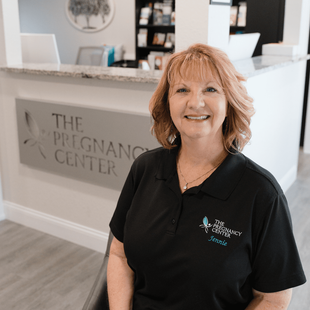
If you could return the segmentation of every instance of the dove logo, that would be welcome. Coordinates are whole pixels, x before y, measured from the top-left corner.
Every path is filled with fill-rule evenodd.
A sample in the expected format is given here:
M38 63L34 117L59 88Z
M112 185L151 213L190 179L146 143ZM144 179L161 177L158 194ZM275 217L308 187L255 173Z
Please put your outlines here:
M42 143L44 140L49 134L49 132L45 132L45 130L40 131L39 127L37 123L33 117L29 112L25 110L25 117L26 127L28 132L31 137L31 138L24 140L24 144L28 145L33 146L37 145L41 155L42 155L45 160L47 158L46 157L44 153L45 149Z
M212 224L210 224L207 217L205 216L203 219L203 224L202 224L198 226L204 229L207 234L208 232L208 228L212 227Z

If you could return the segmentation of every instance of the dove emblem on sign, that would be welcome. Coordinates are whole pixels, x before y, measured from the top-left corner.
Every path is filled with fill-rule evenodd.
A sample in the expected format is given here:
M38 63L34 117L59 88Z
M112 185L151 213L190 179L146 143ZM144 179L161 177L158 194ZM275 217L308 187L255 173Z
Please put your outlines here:
M44 139L50 134L44 130L40 131L39 127L32 115L27 111L25 111L25 117L26 127L28 132L32 138L26 139L23 144L30 144L28 145L33 146L37 145L40 152L44 159L46 159L46 157L44 153L45 149L42 143Z
M204 229L207 234L208 232L208 228L212 227L212 224L210 224L207 217L205 216L203 219L203 224L201 224L198 226Z

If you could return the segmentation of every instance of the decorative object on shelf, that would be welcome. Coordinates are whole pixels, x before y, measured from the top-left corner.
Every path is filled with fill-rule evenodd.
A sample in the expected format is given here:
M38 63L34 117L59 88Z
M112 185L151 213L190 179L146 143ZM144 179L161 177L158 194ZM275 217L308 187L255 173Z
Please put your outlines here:
M152 44L155 45L159 45L163 46L165 44L166 34L164 33L155 33L154 35Z
M210 4L213 5L211 4L218 5L227 5L231 6L232 4L232 0L210 0Z
M67 0L65 9L67 17L71 24L76 28L84 32L94 32L99 31L107 27L112 20L114 15L114 0Z

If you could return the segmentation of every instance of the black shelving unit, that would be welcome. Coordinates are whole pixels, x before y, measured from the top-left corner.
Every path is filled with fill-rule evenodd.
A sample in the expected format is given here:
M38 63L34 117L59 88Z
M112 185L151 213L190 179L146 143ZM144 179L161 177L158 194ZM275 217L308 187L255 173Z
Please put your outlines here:
M230 32L231 34L240 33L244 33L245 31L245 27L235 26L230 26ZM237 7L239 6L239 2L247 2L247 0L233 0L232 2L232 6L237 6ZM237 18L238 20L238 16L239 10L237 14Z
M174 46L170 48L165 48L167 47L152 44L155 33L175 33L175 25L153 25L154 2L161 2L157 0L135 0L136 10L136 37L135 41L136 53L136 67L138 67L139 61L143 59L147 59L147 57L151 51L164 52L168 52L172 53L174 50ZM152 6L152 14L149 19L148 25L141 25L139 24L141 8L148 6L150 2ZM147 47L139 47L138 44L138 39L137 39L140 29L147 29L148 33L147 38ZM175 0L173 2L172 11L175 11Z

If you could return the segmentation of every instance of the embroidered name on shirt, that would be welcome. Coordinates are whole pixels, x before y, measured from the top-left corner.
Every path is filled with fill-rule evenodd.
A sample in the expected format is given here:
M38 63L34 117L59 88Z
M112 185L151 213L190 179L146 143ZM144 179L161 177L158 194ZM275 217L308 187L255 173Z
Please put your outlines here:
M223 236L227 238L231 238L231 235L234 235L240 237L242 233L242 232L225 227L225 222L215 219L215 223L214 224L210 224L208 218L205 216L203 219L203 224L199 225L199 227L203 228L207 234L209 232L209 228L213 227L212 228L212 232ZM211 241L213 240L208 240Z
M211 236L211 238L207 241L211 241L219 244L223 246L227 246L227 242L224 240L217 239L213 236Z

